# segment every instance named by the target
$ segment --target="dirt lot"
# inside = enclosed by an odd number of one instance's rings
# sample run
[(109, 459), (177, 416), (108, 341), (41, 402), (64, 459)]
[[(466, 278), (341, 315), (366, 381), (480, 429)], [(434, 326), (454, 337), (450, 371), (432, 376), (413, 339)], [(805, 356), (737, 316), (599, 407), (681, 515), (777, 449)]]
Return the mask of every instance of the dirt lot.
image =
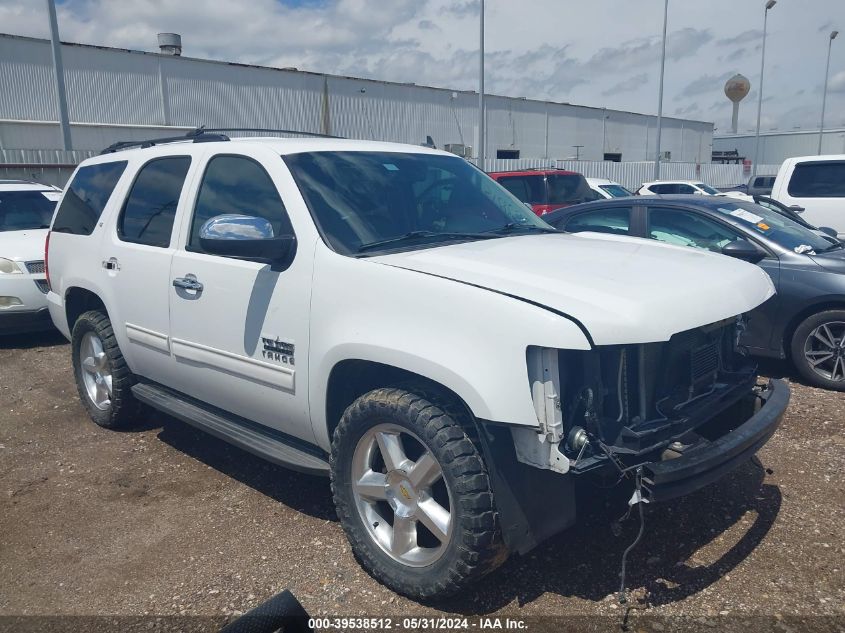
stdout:
[[(630, 519), (615, 536), (610, 524), (625, 509), (616, 501), (610, 506), (598, 490), (589, 493), (597, 502), (580, 524), (523, 558), (516, 557), (461, 598), (426, 606), (400, 598), (371, 579), (354, 560), (334, 516), (327, 481), (280, 469), (158, 414), (151, 414), (141, 427), (127, 432), (109, 432), (91, 423), (78, 402), (69, 362), (69, 348), (60, 337), (41, 335), (0, 342), (0, 615), (184, 614), (225, 615), (245, 611), (289, 586), (311, 614), (439, 614), (534, 616), (622, 616), (615, 598), (621, 554), (637, 533), (637, 521)], [(634, 594), (648, 599), (639, 615), (684, 616), (712, 627), (734, 616), (770, 616), (775, 630), (845, 630), (845, 396), (793, 383), (793, 399), (783, 426), (759, 455), (768, 473), (750, 463), (724, 480), (677, 503), (647, 507), (645, 538), (631, 556), (629, 582)]]

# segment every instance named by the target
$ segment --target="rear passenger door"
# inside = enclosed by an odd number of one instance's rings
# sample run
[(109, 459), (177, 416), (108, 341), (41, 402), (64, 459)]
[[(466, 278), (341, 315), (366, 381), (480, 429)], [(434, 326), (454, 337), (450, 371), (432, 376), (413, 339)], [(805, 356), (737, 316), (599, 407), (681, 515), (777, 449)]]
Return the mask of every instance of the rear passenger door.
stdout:
[(788, 206), (797, 205), (806, 208), (802, 216), (804, 220), (816, 226), (828, 226), (836, 229), (840, 239), (845, 238), (845, 160), (829, 160), (824, 161), (814, 161), (796, 164), (787, 184), (786, 196), (781, 195), (779, 200)]
[(173, 228), (177, 210), (184, 204), (185, 184), (193, 168), (191, 155), (175, 154), (158, 156), (141, 164), (123, 195), (117, 214), (113, 218), (104, 238), (100, 265), (107, 307), (122, 351), (134, 373), (165, 382), (172, 367), (168, 342), (169, 316), (169, 284), (170, 262), (173, 252)]
[[(314, 442), (307, 401), (309, 310), (315, 240), (298, 239), (294, 259), (286, 270), (271, 270), (271, 265), (203, 252), (199, 237), (201, 226), (211, 218), (229, 213), (267, 219), (276, 235), (295, 233), (283, 200), (302, 199), (280, 156), (268, 150), (240, 154), (234, 146), (231, 152), (212, 154), (206, 159), (180, 233), (179, 246), (173, 258), (166, 289), (170, 299), (171, 348), (178, 370), (169, 386), (226, 411), (309, 442)], [(187, 278), (200, 285), (194, 290), (178, 286)]]

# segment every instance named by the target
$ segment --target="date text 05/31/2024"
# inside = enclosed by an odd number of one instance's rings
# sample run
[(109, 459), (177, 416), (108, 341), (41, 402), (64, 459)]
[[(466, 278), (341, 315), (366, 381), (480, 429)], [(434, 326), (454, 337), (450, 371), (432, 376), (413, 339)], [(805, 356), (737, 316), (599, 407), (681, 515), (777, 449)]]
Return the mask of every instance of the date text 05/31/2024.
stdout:
[(520, 619), (491, 617), (469, 618), (459, 617), (455, 618), (443, 617), (407, 617), (403, 618), (381, 617), (341, 617), (337, 618), (327, 617), (325, 618), (311, 618), (308, 623), (309, 627), (316, 630), (337, 630), (341, 631), (356, 630), (404, 630), (408, 631), (425, 630), (524, 630), (528, 628), (526, 622)]

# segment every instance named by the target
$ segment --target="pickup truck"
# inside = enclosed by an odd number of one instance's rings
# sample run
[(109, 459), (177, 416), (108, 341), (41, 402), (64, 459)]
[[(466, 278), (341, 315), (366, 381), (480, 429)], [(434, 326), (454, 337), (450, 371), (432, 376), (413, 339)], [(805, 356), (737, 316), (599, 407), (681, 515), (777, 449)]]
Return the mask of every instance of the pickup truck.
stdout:
[(453, 594), (502, 563), (510, 552), (524, 553), (576, 521), (575, 482), (609, 475), (631, 490), (632, 503), (667, 501), (708, 484), (750, 458), (774, 433), (790, 396), (783, 381), (759, 382), (754, 365), (737, 344), (745, 314), (773, 295), (773, 284), (759, 267), (718, 255), (613, 236), (563, 234), (553, 229), (498, 183), (460, 157), (424, 147), (326, 138), (232, 138), (219, 132), (199, 130), (184, 137), (117, 145), (78, 166), (56, 211), (47, 244), (48, 304), (55, 325), (69, 338), (78, 393), (94, 423), (115, 429), (161, 410), (269, 461), (329, 478), (337, 515), (358, 560), (375, 578), (408, 597), (427, 599)]

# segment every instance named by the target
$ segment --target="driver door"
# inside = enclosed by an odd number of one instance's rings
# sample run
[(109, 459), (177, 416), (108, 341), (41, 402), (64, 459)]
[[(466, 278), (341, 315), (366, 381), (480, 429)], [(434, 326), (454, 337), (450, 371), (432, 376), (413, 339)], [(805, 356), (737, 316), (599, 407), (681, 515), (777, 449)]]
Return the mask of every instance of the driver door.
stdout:
[[(649, 207), (647, 211), (648, 221), (648, 238), (676, 245), (702, 249), (717, 253), (728, 243), (740, 239), (756, 243), (730, 226), (697, 212), (677, 208), (661, 207)], [(742, 344), (750, 348), (769, 349), (779, 307), (780, 295), (776, 294), (749, 314), (748, 327), (742, 339)], [(768, 255), (757, 264), (769, 274), (777, 290), (780, 282), (780, 264), (778, 258)]]
[(284, 270), (271, 270), (271, 265), (203, 252), (199, 239), (200, 228), (208, 219), (228, 213), (267, 219), (276, 235), (294, 233), (283, 199), (294, 194), (292, 180), (281, 178), (286, 168), (278, 155), (268, 151), (259, 158), (254, 150), (248, 156), (235, 151), (207, 155), (191, 209), (186, 214), (170, 270), (170, 321), (172, 353), (180, 369), (175, 375), (173, 387), (204, 402), (257, 423), (314, 443), (307, 402), (308, 331), (314, 244), (299, 243), (291, 265)]

